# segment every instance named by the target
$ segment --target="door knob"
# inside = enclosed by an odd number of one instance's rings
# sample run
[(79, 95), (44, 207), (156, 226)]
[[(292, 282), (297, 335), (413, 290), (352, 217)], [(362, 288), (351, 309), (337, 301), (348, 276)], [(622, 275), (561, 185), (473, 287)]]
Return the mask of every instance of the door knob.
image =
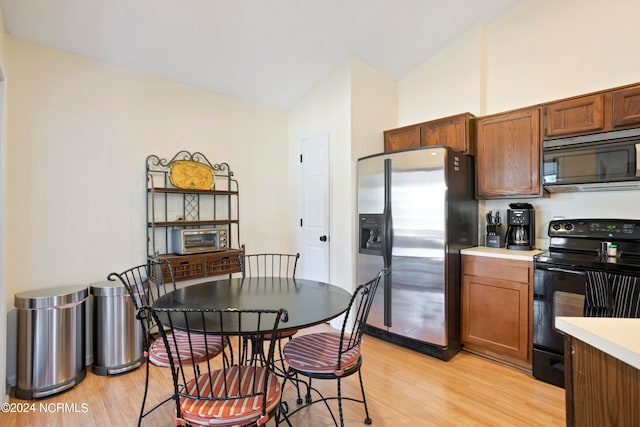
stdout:
[(326, 242), (327, 240), (327, 236), (325, 235), (321, 236), (320, 236), (319, 240), (323, 242)]

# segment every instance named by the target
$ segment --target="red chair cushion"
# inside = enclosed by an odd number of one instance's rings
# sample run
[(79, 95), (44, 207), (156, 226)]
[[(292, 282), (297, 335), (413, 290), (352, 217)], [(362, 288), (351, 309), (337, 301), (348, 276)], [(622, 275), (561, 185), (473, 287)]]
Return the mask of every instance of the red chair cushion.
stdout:
[[(204, 398), (215, 398), (224, 399), (228, 395), (246, 394), (256, 385), (261, 392), (265, 376), (268, 376), (266, 411), (268, 413), (274, 409), (279, 403), (281, 392), (281, 386), (276, 376), (265, 367), (240, 366), (234, 366), (226, 369), (226, 382), (229, 393), (225, 393), (224, 385), (225, 373), (222, 369), (212, 372), (210, 376), (206, 374), (190, 381), (186, 385), (185, 394), (198, 395), (197, 386), (200, 390), (200, 396)], [(194, 398), (180, 397), (180, 405), (183, 419), (190, 423), (213, 426), (229, 426), (244, 425), (258, 420), (262, 415), (262, 395), (257, 396), (223, 400), (205, 400)]]
[[(224, 348), (221, 338), (218, 336), (194, 333), (189, 334), (185, 331), (176, 330), (173, 335), (170, 333), (166, 333), (171, 351), (172, 357), (176, 358), (179, 354), (183, 364), (197, 364), (216, 356), (222, 352)], [(149, 349), (149, 361), (157, 366), (164, 367), (170, 367), (170, 363), (166, 348), (162, 339), (158, 337), (151, 345)], [(193, 358), (192, 352), (189, 347), (190, 343), (193, 351)], [(176, 344), (177, 342), (178, 351), (176, 351)], [(178, 359), (173, 359), (176, 364)], [(175, 334), (175, 343), (173, 336)]]
[[(339, 376), (341, 374), (337, 372), (338, 366), (338, 355), (341, 336), (337, 333), (316, 333), (295, 337), (284, 346), (283, 351), (284, 357), (290, 367), (303, 372), (322, 373), (334, 373)], [(358, 362), (360, 355), (360, 345), (356, 346), (347, 352), (343, 353), (341, 360), (341, 369), (345, 370), (354, 365)], [(343, 348), (343, 352), (346, 347), (346, 342)]]

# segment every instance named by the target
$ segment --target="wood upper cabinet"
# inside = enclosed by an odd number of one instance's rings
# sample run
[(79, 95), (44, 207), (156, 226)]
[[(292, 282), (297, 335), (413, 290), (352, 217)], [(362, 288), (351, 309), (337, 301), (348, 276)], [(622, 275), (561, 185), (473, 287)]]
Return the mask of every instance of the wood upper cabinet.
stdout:
[(448, 117), (424, 123), (420, 125), (421, 135), (421, 146), (435, 146), (440, 145), (448, 147), (455, 151), (471, 154), (475, 153), (475, 117), (468, 113)]
[(640, 85), (635, 85), (614, 89), (553, 102), (543, 105), (543, 138), (548, 139), (602, 132), (640, 126)]
[(612, 127), (617, 128), (619, 127), (634, 126), (640, 125), (640, 86), (613, 91), (611, 95), (612, 99)]
[(462, 255), (461, 312), (461, 340), (466, 349), (527, 369), (531, 369), (532, 335), (533, 267), (533, 262), (478, 256)]
[(602, 131), (604, 128), (604, 94), (598, 95), (586, 96), (574, 99), (552, 103), (545, 106), (543, 111), (545, 118), (545, 126), (544, 137), (555, 137), (594, 131)]
[(476, 142), (476, 194), (478, 198), (483, 199), (518, 197), (531, 197), (542, 196), (543, 192), (540, 177), (541, 164), (540, 137), (540, 115), (539, 108), (535, 107), (482, 117), (476, 120), (477, 131)]
[(384, 148), (386, 152), (407, 149), (430, 146), (444, 146), (449, 147), (453, 150), (459, 152), (474, 154), (475, 144), (474, 145), (475, 129), (475, 117), (469, 113), (465, 113), (431, 121), (389, 130), (384, 132)]
[(384, 131), (384, 151), (387, 152), (420, 147), (420, 125), (411, 125), (405, 127)]

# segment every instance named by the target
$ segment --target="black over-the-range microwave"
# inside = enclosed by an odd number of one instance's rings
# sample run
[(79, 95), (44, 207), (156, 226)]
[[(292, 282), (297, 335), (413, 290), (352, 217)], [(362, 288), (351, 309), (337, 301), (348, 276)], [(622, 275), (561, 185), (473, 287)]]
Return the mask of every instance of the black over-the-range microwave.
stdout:
[(630, 129), (618, 131), (543, 141), (543, 187), (550, 192), (565, 192), (607, 190), (640, 189), (640, 129)]

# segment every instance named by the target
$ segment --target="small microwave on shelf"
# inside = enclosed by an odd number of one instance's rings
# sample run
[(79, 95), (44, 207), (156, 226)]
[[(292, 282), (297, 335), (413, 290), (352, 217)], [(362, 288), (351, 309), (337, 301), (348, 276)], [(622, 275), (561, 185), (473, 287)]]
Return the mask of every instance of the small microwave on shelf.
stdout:
[(222, 228), (195, 228), (191, 229), (172, 229), (172, 251), (177, 254), (183, 255), (219, 251), (227, 249), (227, 231)]

